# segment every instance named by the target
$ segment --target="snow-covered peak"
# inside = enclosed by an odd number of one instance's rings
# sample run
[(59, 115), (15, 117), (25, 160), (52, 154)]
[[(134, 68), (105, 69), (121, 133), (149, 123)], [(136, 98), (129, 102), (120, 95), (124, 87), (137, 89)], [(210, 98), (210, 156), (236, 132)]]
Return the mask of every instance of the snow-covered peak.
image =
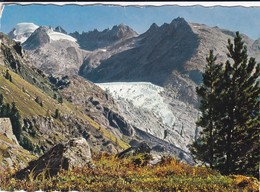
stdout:
[(26, 33), (32, 33), (40, 26), (38, 26), (33, 23), (18, 23), (15, 28), (14, 35), (22, 35)]
[(33, 23), (18, 23), (13, 30), (9, 34), (10, 37), (16, 41), (18, 41), (22, 43), (26, 41), (27, 39), (39, 26), (38, 26)]
[[(40, 26), (33, 24), (35, 23), (29, 23), (23, 22), (25, 23), (18, 23), (12, 31), (8, 34), (13, 40), (18, 41), (22, 43), (24, 43), (39, 27)], [(70, 36), (60, 32), (57, 32), (50, 28), (48, 28), (47, 33), (50, 38), (51, 41), (64, 40), (68, 40), (74, 42), (76, 42), (76, 39)]]

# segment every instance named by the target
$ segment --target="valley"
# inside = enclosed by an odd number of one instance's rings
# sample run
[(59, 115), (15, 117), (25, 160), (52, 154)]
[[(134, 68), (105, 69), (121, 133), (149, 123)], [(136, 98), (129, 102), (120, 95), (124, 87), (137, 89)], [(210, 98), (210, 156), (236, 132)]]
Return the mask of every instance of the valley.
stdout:
[[(259, 182), (252, 178), (243, 176), (223, 176), (218, 172), (210, 168), (208, 164), (195, 159), (190, 147), (193, 142), (198, 140), (202, 130), (196, 123), (202, 114), (200, 102), (197, 91), (202, 82), (210, 50), (214, 51), (218, 63), (223, 63), (231, 57), (227, 55), (227, 42), (236, 36), (236, 32), (187, 21), (181, 17), (176, 17), (171, 22), (160, 25), (154, 23), (143, 33), (139, 34), (128, 25), (120, 24), (100, 31), (96, 29), (86, 32), (77, 31), (69, 33), (61, 26), (42, 26), (35, 23), (18, 23), (8, 34), (0, 33), (0, 94), (1, 98), (0, 109), (0, 167), (0, 174), (8, 169), (8, 176), (3, 177), (3, 189), (10, 190), (16, 187), (25, 187), (15, 179), (22, 179), (40, 182), (42, 178), (45, 182), (46, 191), (52, 189), (71, 190), (70, 185), (79, 190), (88, 189), (92, 191), (106, 190), (107, 178), (113, 181), (117, 190), (133, 189), (140, 190), (192, 190), (191, 185), (198, 191), (214, 190), (217, 185), (219, 190), (232, 191), (232, 188), (254, 190)], [(259, 39), (253, 40), (245, 34), (241, 34), (248, 51), (248, 56), (253, 57), (259, 64), (260, 58)], [(67, 180), (70, 184), (61, 186), (53, 185), (53, 174), (59, 182)], [(32, 181), (26, 184), (30, 190), (38, 190)], [(84, 186), (83, 174), (88, 174), (87, 179), (88, 187)], [(13, 183), (8, 184), (10, 178), (14, 178)], [(78, 187), (70, 178), (75, 178)], [(117, 181), (123, 183), (121, 188)], [(142, 177), (145, 182), (138, 180)], [(67, 170), (71, 175), (67, 177)], [(107, 189), (113, 190), (113, 186)]]

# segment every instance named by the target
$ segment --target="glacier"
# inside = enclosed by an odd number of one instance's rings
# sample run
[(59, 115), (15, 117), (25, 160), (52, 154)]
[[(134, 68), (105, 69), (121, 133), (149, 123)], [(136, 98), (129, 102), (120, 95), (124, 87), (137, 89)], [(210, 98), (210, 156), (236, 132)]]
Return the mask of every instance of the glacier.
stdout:
[(159, 119), (161, 119), (162, 123), (166, 125), (168, 127), (173, 127), (175, 123), (175, 117), (165, 101), (161, 94), (164, 90), (164, 88), (153, 84), (149, 82), (115, 82), (111, 83), (97, 83), (98, 86), (102, 89), (109, 92), (114, 98), (118, 99), (122, 99), (127, 101), (131, 103), (136, 107), (149, 112), (153, 112), (154, 115)]

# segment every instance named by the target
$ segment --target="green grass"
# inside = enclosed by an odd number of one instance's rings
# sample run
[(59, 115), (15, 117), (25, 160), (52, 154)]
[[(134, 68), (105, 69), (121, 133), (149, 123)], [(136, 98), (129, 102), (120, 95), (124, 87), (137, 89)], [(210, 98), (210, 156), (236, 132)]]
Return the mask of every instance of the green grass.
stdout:
[(242, 191), (258, 191), (259, 183), (256, 179), (239, 175), (235, 176), (223, 176), (217, 172), (204, 167), (193, 167), (169, 157), (165, 157), (163, 162), (153, 166), (149, 165), (142, 165), (134, 163), (136, 158), (142, 158), (141, 156), (127, 159), (118, 159), (113, 156), (101, 156), (94, 158), (95, 168), (88, 167), (82, 168), (76, 168), (70, 171), (66, 171), (62, 170), (57, 176), (51, 178), (39, 177), (35, 179), (31, 178), (21, 181), (10, 177), (10, 174), (4, 175), (1, 184), (1, 190), (17, 190), (21, 189), (31, 191), (40, 190), (53, 190), (66, 191), (70, 190), (87, 191), (178, 191), (197, 192), (217, 191), (221, 192)]

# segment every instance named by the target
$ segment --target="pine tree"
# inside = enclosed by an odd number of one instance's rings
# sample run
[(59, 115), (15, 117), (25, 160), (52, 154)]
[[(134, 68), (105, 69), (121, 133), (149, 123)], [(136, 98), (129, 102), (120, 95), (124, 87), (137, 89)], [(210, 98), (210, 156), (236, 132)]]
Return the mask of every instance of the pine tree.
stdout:
[(260, 125), (259, 106), (260, 89), (258, 80), (260, 73), (260, 65), (256, 63), (255, 59), (251, 57), (248, 61), (247, 49), (239, 33), (237, 31), (233, 45), (229, 39), (227, 48), (229, 52), (227, 55), (229, 58), (226, 63), (224, 74), (224, 78), (223, 89), (225, 90), (225, 94), (223, 97), (223, 106), (225, 106), (225, 116), (223, 116), (223, 122), (225, 122), (223, 129), (223, 133), (226, 137), (226, 153), (225, 166), (222, 167), (224, 173), (228, 174), (231, 173), (237, 173), (239, 174), (244, 173), (257, 175), (259, 166), (258, 162), (260, 157), (258, 152), (255, 152), (260, 148), (258, 137), (259, 129)]
[(60, 117), (60, 113), (59, 109), (56, 109), (55, 112), (54, 118), (57, 119), (61, 118)]
[(62, 104), (63, 103), (63, 99), (61, 95), (58, 99), (58, 102)]
[(219, 170), (225, 174), (235, 173), (238, 174), (247, 174), (257, 176), (259, 167), (259, 138), (260, 116), (259, 111), (260, 99), (260, 89), (258, 80), (260, 70), (260, 66), (253, 57), (248, 60), (247, 49), (237, 31), (233, 44), (228, 39), (228, 58), (223, 69), (220, 65), (215, 65), (216, 59), (211, 51), (207, 61), (206, 71), (203, 75), (203, 84), (196, 90), (201, 100), (201, 116), (196, 124), (203, 128), (199, 139), (192, 144), (191, 151), (196, 158), (210, 164), (210, 166)]
[(201, 98), (200, 103), (201, 101), (200, 109), (202, 114), (198, 121), (197, 120), (197, 125), (204, 128), (201, 134), (201, 137), (196, 141), (194, 143), (191, 147), (191, 151), (196, 157), (198, 159), (209, 164), (211, 168), (214, 168), (216, 162), (214, 153), (216, 153), (214, 144), (215, 138), (217, 135), (216, 122), (218, 118), (218, 112), (215, 110), (218, 109), (218, 95), (220, 91), (220, 86), (222, 71), (222, 65), (216, 64), (216, 58), (211, 50), (208, 57), (206, 59), (207, 63), (205, 71), (203, 75), (203, 83), (201, 87), (197, 88), (197, 95)]

